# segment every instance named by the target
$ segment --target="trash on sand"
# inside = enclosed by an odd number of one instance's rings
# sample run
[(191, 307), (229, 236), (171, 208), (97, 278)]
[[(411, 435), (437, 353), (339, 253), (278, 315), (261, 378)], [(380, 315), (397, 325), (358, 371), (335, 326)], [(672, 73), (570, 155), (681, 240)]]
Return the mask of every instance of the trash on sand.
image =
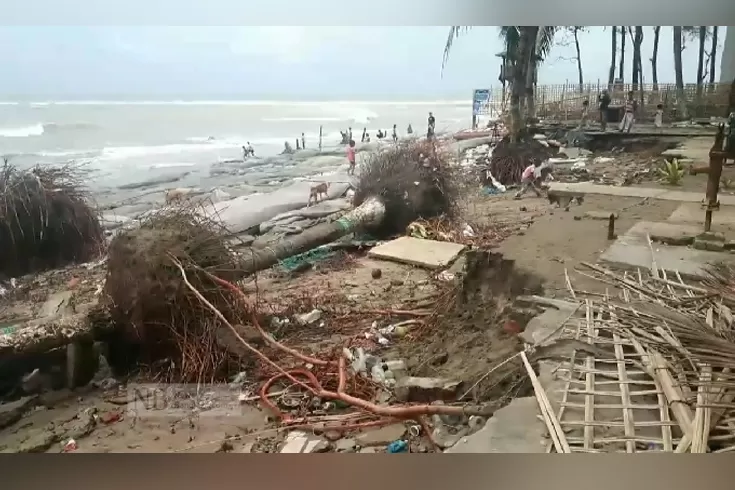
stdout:
[(310, 312), (306, 314), (298, 315), (296, 317), (296, 321), (301, 325), (306, 325), (314, 323), (322, 318), (322, 311), (318, 309), (315, 309)]
[(455, 274), (446, 270), (441, 272), (437, 275), (437, 279), (449, 282), (454, 280), (455, 278)]
[(462, 232), (463, 236), (471, 238), (471, 237), (475, 237), (476, 235), (473, 229), (469, 224), (465, 224)]
[(573, 165), (572, 164), (571, 170), (574, 171), (586, 170), (586, 166), (585, 162), (578, 162)]
[(408, 448), (408, 443), (403, 440), (397, 440), (388, 445), (387, 452), (392, 454), (406, 452)]
[(63, 448), (63, 452), (72, 452), (78, 449), (78, 445), (74, 439), (70, 439), (64, 446)]

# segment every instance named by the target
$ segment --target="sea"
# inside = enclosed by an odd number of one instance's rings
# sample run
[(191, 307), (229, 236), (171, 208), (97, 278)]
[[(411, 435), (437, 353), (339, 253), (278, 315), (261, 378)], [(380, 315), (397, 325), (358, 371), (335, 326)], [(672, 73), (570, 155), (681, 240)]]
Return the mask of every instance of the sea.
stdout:
[[(136, 100), (10, 101), (0, 102), (0, 155), (8, 157), (18, 167), (76, 162), (89, 171), (88, 185), (101, 200), (109, 204), (129, 198), (136, 193), (174, 187), (198, 186), (202, 188), (232, 187), (235, 180), (242, 192), (260, 192), (260, 187), (272, 189), (313, 174), (335, 172), (345, 165), (344, 148), (340, 147), (340, 131), (352, 130), (354, 139), (359, 142), (364, 128), (375, 142), (378, 129), (390, 132), (396, 123), (400, 138), (405, 137), (409, 123), (417, 134), (425, 133), (428, 113), (432, 111), (437, 120), (437, 133), (456, 131), (471, 126), (472, 101), (468, 100), (363, 101)], [(279, 156), (287, 140), (293, 148), (303, 132), (306, 145), (304, 158), (295, 159)], [(242, 161), (242, 146), (251, 143), (257, 158)], [(320, 129), (322, 136), (322, 151), (318, 152)]]

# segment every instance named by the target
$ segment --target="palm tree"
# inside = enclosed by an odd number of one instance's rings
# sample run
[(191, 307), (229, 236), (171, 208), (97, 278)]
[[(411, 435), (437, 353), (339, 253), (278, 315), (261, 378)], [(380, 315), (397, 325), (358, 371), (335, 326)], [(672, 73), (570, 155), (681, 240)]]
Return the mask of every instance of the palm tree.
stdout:
[(624, 82), (624, 74), (625, 58), (626, 36), (626, 30), (625, 26), (620, 26), (621, 42), (620, 56), (619, 65), (619, 79)]
[(616, 61), (617, 49), (617, 26), (611, 26), (611, 62), (609, 72), (608, 85), (610, 90), (614, 82), (615, 76)]
[[(535, 118), (535, 89), (538, 63), (543, 60), (550, 50), (556, 30), (556, 26), (501, 26), (500, 34), (505, 43), (507, 60), (510, 71), (508, 78), (511, 94), (510, 100), (511, 134), (511, 140), (517, 140), (525, 126), (525, 120), (523, 116), (522, 103), (525, 99), (528, 118)], [(451, 26), (443, 54), (442, 70), (445, 68), (454, 40), (467, 31), (470, 26)]]
[(660, 32), (661, 26), (654, 26), (654, 31), (653, 50), (651, 59), (650, 59), (652, 67), (652, 74), (653, 90), (658, 92), (657, 64), (658, 50), (659, 46)]
[(712, 87), (714, 85), (716, 78), (716, 61), (718, 38), (718, 26), (713, 26), (712, 31), (712, 39), (710, 57), (710, 64), (709, 83)]
[(688, 119), (687, 102), (684, 90), (682, 58), (683, 42), (683, 37), (682, 26), (673, 26), (673, 45), (677, 100), (681, 119)]
[(578, 73), (579, 92), (582, 93), (584, 89), (584, 83), (583, 70), (582, 66), (580, 45), (579, 40), (579, 33), (584, 31), (587, 28), (584, 26), (567, 26), (566, 28), (572, 35), (576, 52), (576, 58)]
[(702, 93), (702, 85), (704, 81), (704, 69), (705, 43), (707, 35), (707, 26), (699, 26), (699, 49), (698, 54), (697, 77), (697, 97), (701, 99)]
[(643, 40), (643, 26), (635, 26), (635, 35), (633, 35), (633, 29), (629, 27), (629, 32), (632, 38), (633, 48), (633, 65), (632, 76), (633, 90), (637, 90), (639, 82), (642, 83), (643, 76), (642, 71), (642, 64), (641, 47)]

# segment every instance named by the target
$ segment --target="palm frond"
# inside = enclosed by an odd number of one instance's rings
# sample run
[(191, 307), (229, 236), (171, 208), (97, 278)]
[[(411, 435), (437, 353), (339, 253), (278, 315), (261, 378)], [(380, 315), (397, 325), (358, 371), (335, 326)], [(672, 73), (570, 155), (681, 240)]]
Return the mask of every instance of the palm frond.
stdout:
[(544, 60), (551, 50), (553, 46), (554, 39), (558, 29), (558, 26), (540, 26), (536, 40), (536, 48), (535, 52), (540, 60)]
[(444, 51), (443, 56), (441, 71), (441, 75), (443, 76), (443, 72), (448, 60), (453, 44), (454, 40), (458, 38), (461, 34), (469, 30), (471, 26), (451, 26), (449, 32)]

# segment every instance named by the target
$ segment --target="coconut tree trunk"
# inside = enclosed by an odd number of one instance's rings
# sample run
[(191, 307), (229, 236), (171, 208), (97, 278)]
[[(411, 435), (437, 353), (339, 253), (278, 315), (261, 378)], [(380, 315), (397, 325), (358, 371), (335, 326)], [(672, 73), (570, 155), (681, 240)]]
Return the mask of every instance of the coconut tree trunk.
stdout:
[(616, 61), (617, 49), (617, 27), (612, 25), (611, 30), (611, 60), (609, 72), (608, 83), (608, 89), (611, 89), (614, 82), (615, 76)]
[(658, 91), (657, 63), (658, 52), (661, 26), (655, 26), (654, 31), (653, 50), (651, 59), (650, 59), (652, 67), (652, 74), (653, 90)]
[(539, 31), (539, 26), (529, 26), (521, 28), (526, 30), (527, 39), (527, 51), (524, 55), (527, 62), (525, 85), (526, 91), (526, 98), (527, 120), (532, 120), (536, 118), (535, 103), (535, 92), (536, 74), (538, 63), (538, 58), (536, 50), (536, 44)]
[(521, 102), (525, 95), (526, 83), (526, 73), (528, 66), (528, 58), (526, 54), (530, 49), (528, 32), (526, 27), (519, 27), (519, 35), (518, 44), (513, 55), (514, 63), (512, 77), (510, 81), (510, 112), (511, 122), (510, 137), (511, 141), (517, 141), (524, 126), (523, 121), (523, 115), (521, 109)]
[(380, 225), (385, 215), (385, 206), (381, 199), (374, 197), (370, 197), (362, 204), (339, 219), (331, 223), (323, 223), (306, 230), (296, 236), (282, 240), (275, 245), (266, 249), (252, 249), (252, 254), (245, 254), (245, 258), (240, 265), (240, 269), (244, 274), (249, 274), (266, 269), (289, 257), (303, 253), (316, 247), (330, 243), (346, 235), (362, 228)]
[(578, 35), (579, 28), (574, 27), (573, 32), (573, 36), (575, 45), (578, 74), (579, 92), (583, 94), (584, 88), (584, 84), (583, 71), (581, 59), (581, 53)]
[(684, 120), (688, 118), (688, 114), (686, 97), (684, 89), (682, 59), (682, 26), (673, 26), (673, 47), (675, 74), (677, 99), (677, 103), (679, 111), (679, 117)]
[(639, 83), (642, 83), (642, 74), (641, 51), (641, 47), (643, 40), (643, 35), (642, 26), (636, 26), (633, 38), (633, 90), (638, 90)]
[(710, 58), (710, 65), (709, 82), (712, 89), (716, 79), (716, 61), (718, 38), (718, 26), (713, 26), (712, 35), (712, 40)]
[(626, 37), (626, 30), (625, 26), (620, 26), (621, 40), (621, 44), (619, 66), (619, 74), (618, 78), (624, 82), (624, 73), (625, 59)]
[(707, 26), (699, 26), (699, 47), (698, 54), (697, 77), (697, 100), (701, 99), (704, 79), (704, 67), (705, 45), (707, 30)]

